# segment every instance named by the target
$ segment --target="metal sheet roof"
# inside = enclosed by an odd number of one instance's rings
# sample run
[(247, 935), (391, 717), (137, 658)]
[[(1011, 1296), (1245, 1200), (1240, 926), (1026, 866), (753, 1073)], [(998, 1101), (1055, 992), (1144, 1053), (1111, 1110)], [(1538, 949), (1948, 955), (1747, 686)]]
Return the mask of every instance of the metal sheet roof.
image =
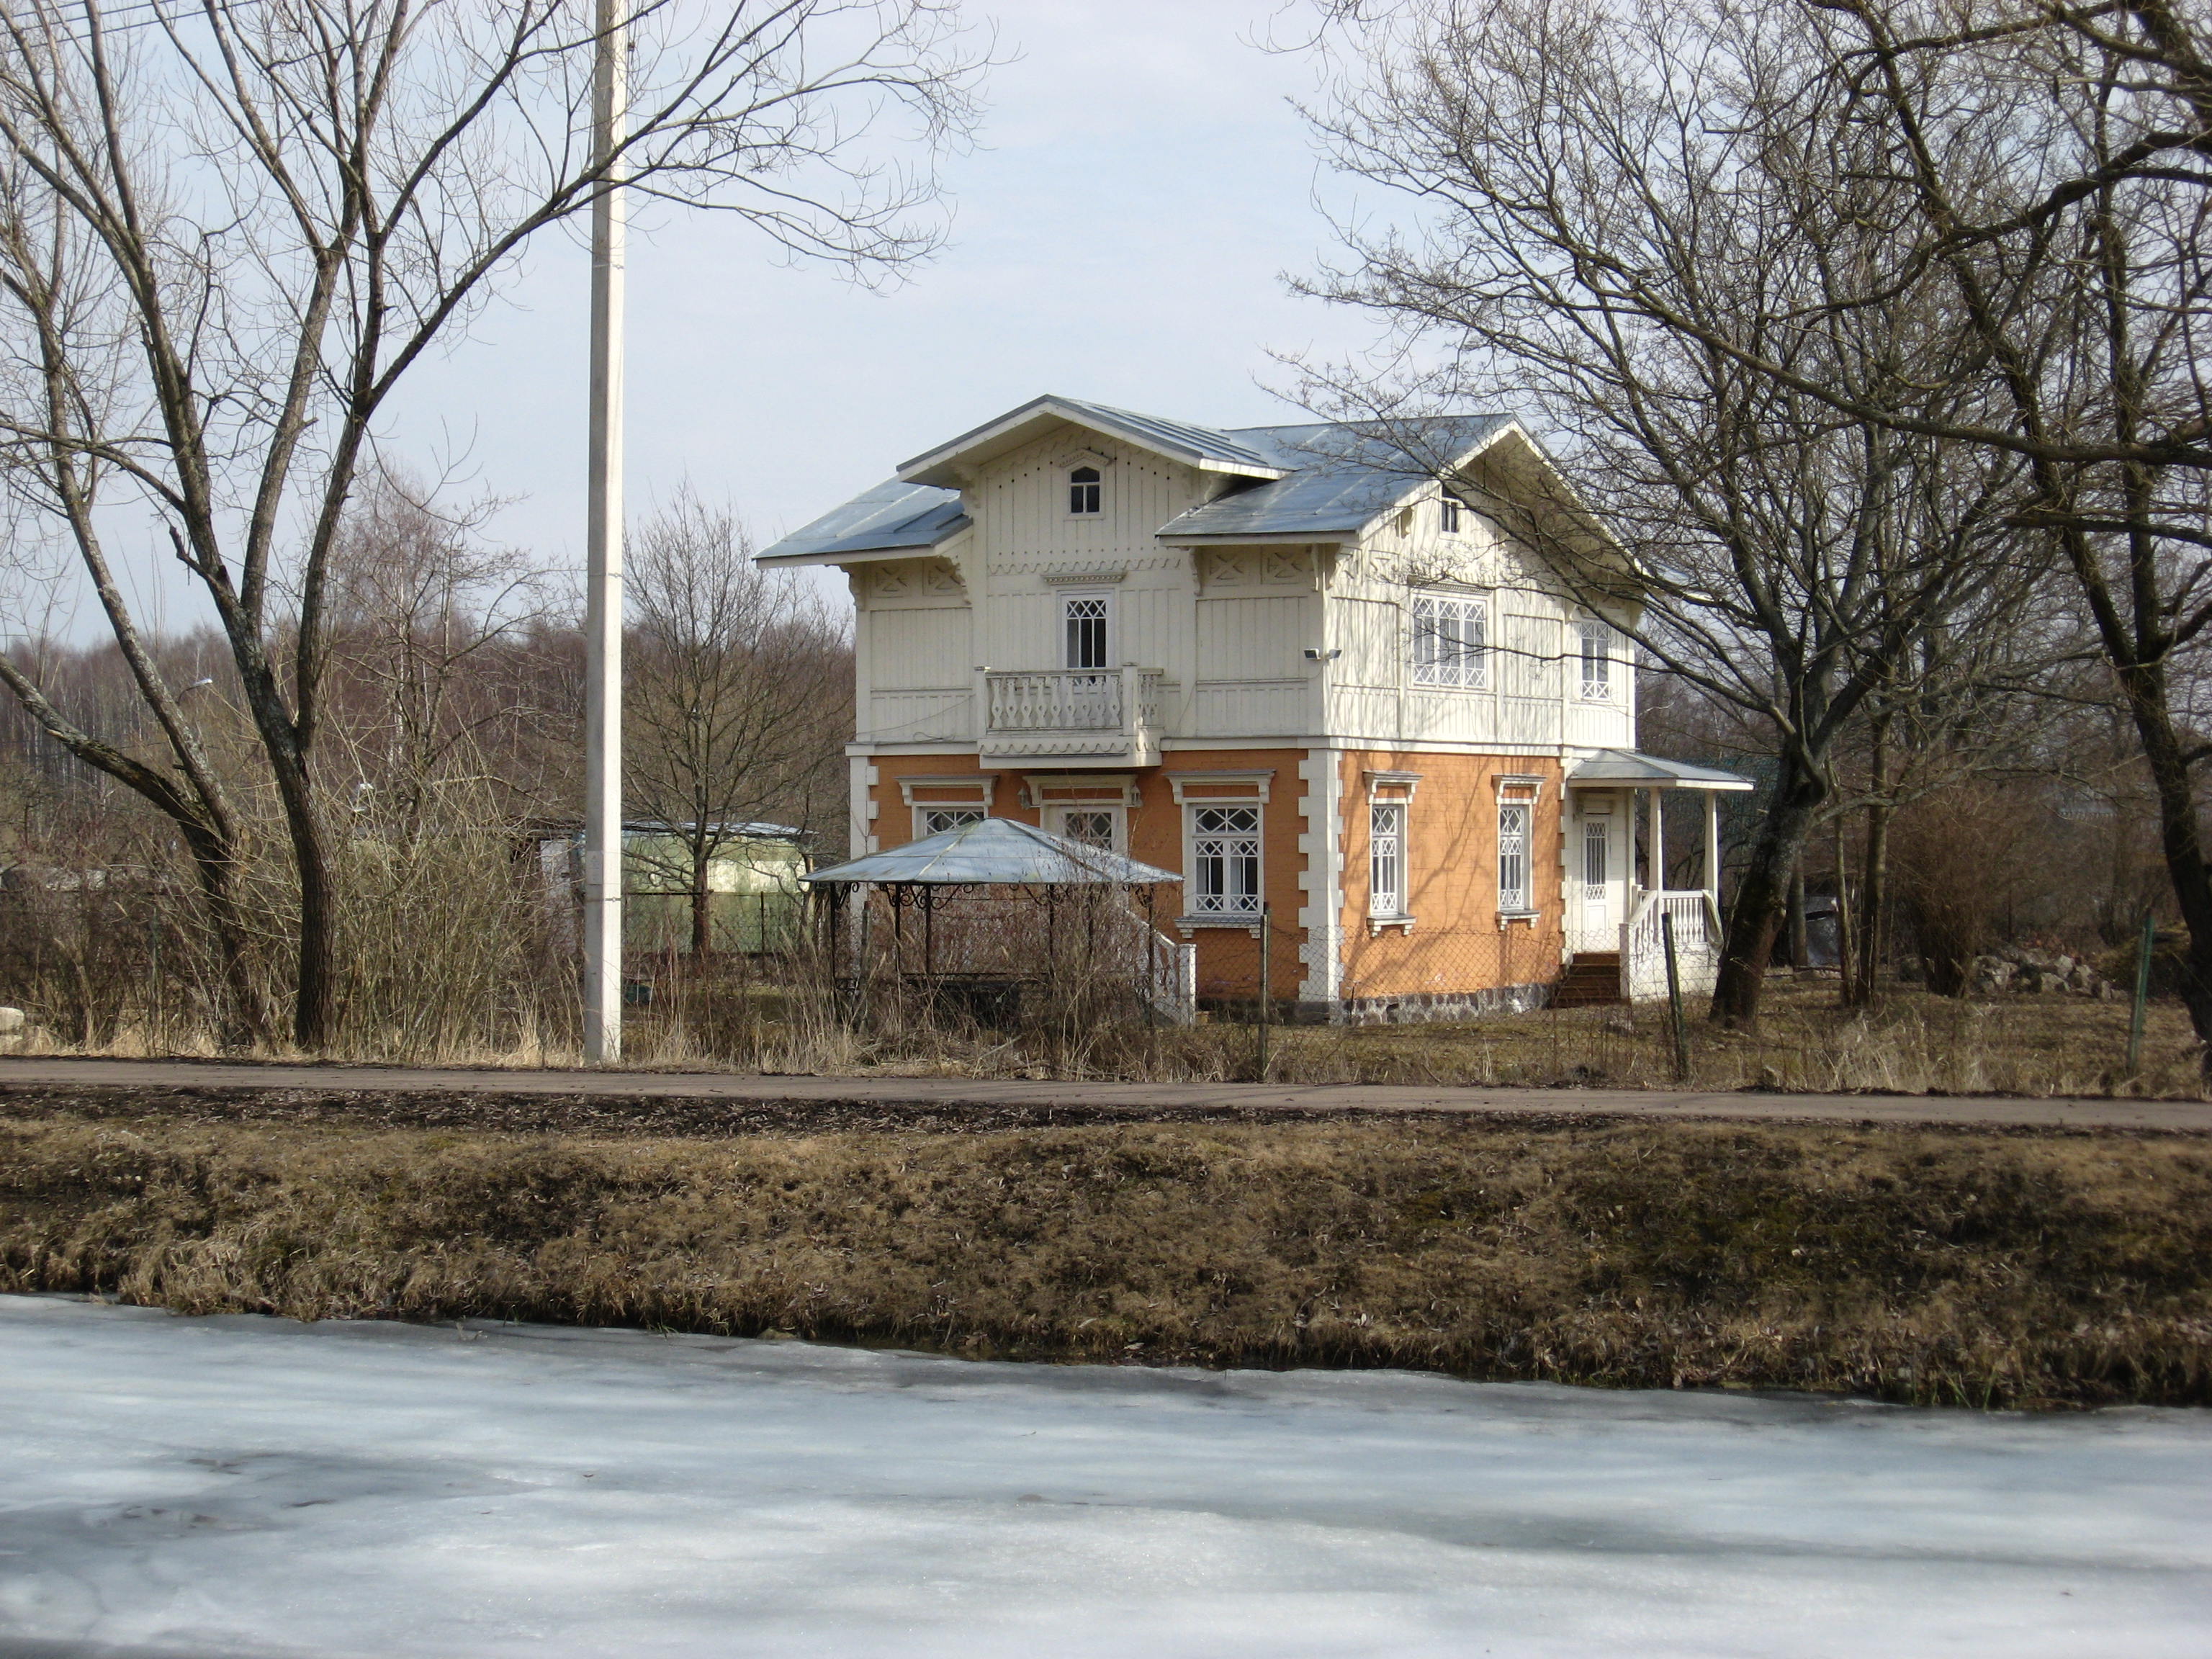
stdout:
[(1182, 881), (1181, 875), (1066, 839), (1013, 819), (986, 818), (799, 878), (809, 884), (854, 882), (1008, 885), (1119, 884), (1142, 885)]
[(1157, 533), (1163, 542), (1206, 538), (1355, 532), (1443, 470), (1479, 448), (1513, 422), (1510, 416), (1493, 415), (1408, 422), (1395, 442), (1352, 428), (1325, 424), (1239, 429), (1225, 435), (1274, 459), (1289, 476), (1219, 498), (1179, 515)]
[(1584, 787), (1607, 786), (1656, 788), (1674, 787), (1715, 791), (1747, 791), (1754, 787), (1753, 781), (1733, 773), (1632, 751), (1603, 749), (1571, 769), (1566, 775), (1567, 784)]
[(895, 478), (881, 483), (780, 540), (758, 556), (761, 562), (796, 562), (836, 556), (901, 550), (927, 550), (966, 529), (971, 521), (961, 508), (958, 491), (905, 483)]
[(1201, 468), (1272, 479), (1284, 471), (1281, 465), (1224, 432), (1048, 393), (904, 462), (898, 470), (901, 478), (943, 485), (957, 482), (956, 463), (985, 461), (1034, 440), (1059, 422), (1072, 422)]

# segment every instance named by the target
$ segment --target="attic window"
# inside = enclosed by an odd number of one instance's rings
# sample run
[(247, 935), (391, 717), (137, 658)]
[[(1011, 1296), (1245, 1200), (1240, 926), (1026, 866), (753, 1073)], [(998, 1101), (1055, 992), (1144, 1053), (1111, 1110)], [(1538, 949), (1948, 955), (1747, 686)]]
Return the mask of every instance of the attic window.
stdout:
[(1101, 475), (1097, 468), (1087, 465), (1073, 469), (1069, 474), (1069, 510), (1072, 514), (1081, 515), (1099, 514), (1102, 510), (1102, 495)]
[(1449, 495), (1443, 496), (1440, 502), (1440, 528), (1443, 533), (1457, 534), (1461, 529), (1462, 503)]

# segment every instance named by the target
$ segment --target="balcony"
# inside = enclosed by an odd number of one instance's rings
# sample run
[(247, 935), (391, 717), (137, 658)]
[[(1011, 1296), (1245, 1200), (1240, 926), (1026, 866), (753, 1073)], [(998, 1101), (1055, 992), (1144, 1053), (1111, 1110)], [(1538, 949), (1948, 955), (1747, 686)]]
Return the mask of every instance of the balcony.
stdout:
[(981, 676), (984, 728), (979, 741), (979, 757), (995, 760), (1051, 759), (1066, 763), (1148, 766), (1158, 763), (1163, 670), (1125, 666), (1120, 669), (1042, 671), (985, 671)]

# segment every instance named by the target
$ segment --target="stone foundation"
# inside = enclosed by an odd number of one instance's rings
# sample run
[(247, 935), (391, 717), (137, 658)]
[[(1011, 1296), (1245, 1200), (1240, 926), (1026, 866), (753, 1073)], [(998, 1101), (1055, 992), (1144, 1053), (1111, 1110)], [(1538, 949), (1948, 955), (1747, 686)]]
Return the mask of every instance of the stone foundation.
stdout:
[(1345, 1000), (1318, 1016), (1328, 1023), (1357, 1025), (1395, 1024), (1465, 1020), (1493, 1015), (1529, 1012), (1547, 1006), (1553, 987), (1548, 983), (1527, 983), (1457, 993), (1414, 994)]

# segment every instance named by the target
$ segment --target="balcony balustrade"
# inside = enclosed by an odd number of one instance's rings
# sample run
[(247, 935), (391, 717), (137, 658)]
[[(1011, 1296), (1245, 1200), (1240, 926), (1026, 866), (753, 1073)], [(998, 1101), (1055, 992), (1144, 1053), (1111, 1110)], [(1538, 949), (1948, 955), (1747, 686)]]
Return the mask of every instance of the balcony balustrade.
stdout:
[(1156, 668), (1124, 668), (1045, 671), (983, 671), (980, 700), (985, 725), (978, 738), (981, 756), (997, 760), (1030, 757), (1143, 765), (1157, 764), (1164, 673)]

